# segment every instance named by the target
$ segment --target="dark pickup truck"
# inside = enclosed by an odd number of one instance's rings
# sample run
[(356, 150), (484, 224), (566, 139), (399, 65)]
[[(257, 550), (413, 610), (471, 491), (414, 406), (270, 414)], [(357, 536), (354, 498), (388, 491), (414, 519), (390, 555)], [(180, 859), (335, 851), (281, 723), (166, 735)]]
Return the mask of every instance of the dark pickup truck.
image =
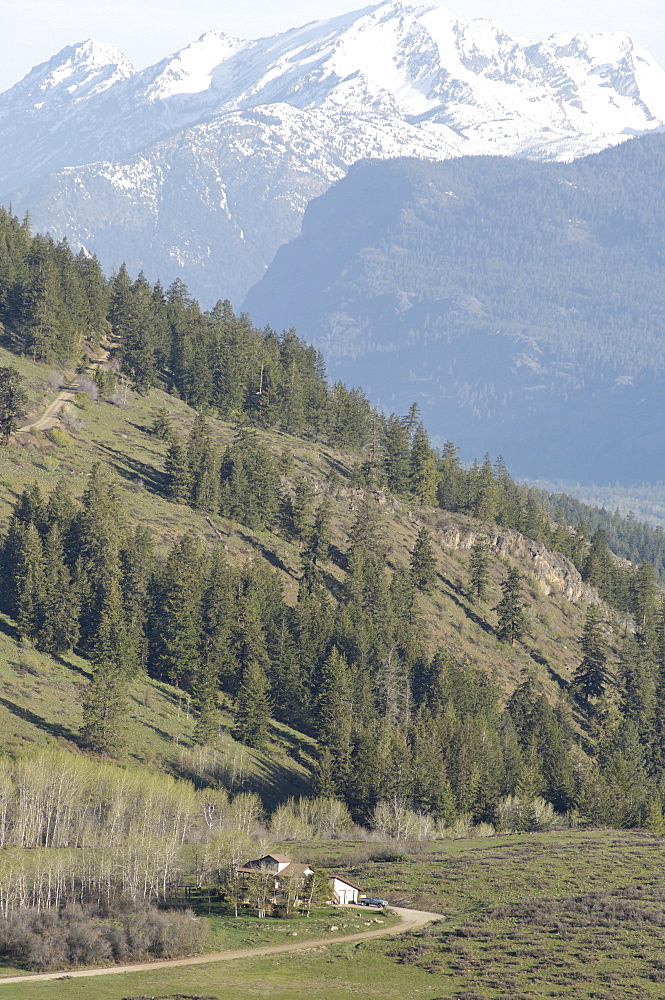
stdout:
[(381, 897), (375, 896), (370, 897), (361, 897), (357, 899), (358, 905), (384, 907), (388, 905), (388, 901)]

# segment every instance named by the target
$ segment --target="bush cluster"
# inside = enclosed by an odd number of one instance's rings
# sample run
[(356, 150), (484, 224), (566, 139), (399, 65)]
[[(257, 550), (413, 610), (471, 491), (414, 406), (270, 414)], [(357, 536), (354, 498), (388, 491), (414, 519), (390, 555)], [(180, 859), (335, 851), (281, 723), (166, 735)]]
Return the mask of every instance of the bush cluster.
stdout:
[(90, 965), (137, 961), (149, 958), (170, 958), (198, 953), (204, 949), (209, 932), (207, 921), (197, 918), (192, 911), (161, 910), (148, 905), (131, 906), (119, 904), (108, 907), (97, 904), (70, 904), (66, 907), (18, 911), (0, 920), (0, 957), (21, 967), (41, 971)]

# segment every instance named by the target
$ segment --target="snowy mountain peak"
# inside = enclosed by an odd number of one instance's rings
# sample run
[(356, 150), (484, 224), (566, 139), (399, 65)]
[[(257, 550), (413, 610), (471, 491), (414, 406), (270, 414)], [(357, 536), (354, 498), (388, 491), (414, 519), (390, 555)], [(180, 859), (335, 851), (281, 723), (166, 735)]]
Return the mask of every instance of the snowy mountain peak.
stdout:
[(133, 76), (134, 70), (131, 64), (123, 54), (113, 46), (93, 39), (88, 40), (63, 48), (49, 60), (33, 68), (25, 78), (0, 96), (0, 107), (15, 107), (20, 111), (27, 110), (31, 105), (35, 111), (47, 105), (56, 106), (92, 98), (118, 83)]
[(197, 40), (145, 72), (145, 76), (151, 79), (145, 90), (147, 99), (151, 101), (164, 100), (180, 95), (190, 95), (204, 92), (214, 86), (214, 74), (218, 67), (248, 44), (223, 32), (211, 31), (204, 34)]
[(123, 259), (155, 275), (174, 276), (173, 267), (204, 298), (219, 282), (237, 302), (260, 275), (280, 245), (297, 235), (305, 206), (361, 159), (407, 156), (441, 160), (456, 156), (492, 154), (568, 161), (665, 125), (665, 73), (645, 50), (622, 32), (558, 34), (539, 42), (525, 41), (496, 19), (460, 18), (439, 0), (383, 0), (354, 11), (246, 42), (215, 30), (137, 74), (118, 51), (91, 40), (61, 51), (0, 98), (0, 192), (19, 210), (29, 209), (37, 226), (96, 252), (110, 268)]

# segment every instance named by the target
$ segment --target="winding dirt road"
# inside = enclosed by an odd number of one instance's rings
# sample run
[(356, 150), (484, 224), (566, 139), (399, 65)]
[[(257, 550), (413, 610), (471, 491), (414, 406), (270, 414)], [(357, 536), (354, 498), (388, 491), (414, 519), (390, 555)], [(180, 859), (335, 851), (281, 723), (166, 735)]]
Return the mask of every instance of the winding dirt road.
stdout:
[(414, 930), (430, 922), (442, 919), (441, 914), (396, 907), (392, 907), (402, 920), (400, 924), (347, 935), (338, 935), (298, 942), (214, 953), (186, 958), (147, 962), (118, 966), (0, 978), (0, 986), (25, 982), (85, 977), (162, 969), (168, 967), (207, 964), (221, 961), (251, 958), (264, 955), (302, 951), (331, 944), (371, 939)]

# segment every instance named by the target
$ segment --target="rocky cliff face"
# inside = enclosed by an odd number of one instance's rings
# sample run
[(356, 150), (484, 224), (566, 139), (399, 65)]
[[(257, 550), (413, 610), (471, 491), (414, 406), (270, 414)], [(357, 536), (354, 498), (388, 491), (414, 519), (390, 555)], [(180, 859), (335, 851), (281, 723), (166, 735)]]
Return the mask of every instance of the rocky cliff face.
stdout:
[(457, 516), (442, 514), (437, 519), (436, 533), (441, 543), (456, 550), (469, 550), (480, 536), (486, 538), (491, 551), (511, 559), (528, 568), (528, 572), (537, 580), (546, 596), (557, 592), (573, 603), (599, 603), (599, 598), (595, 589), (584, 582), (574, 564), (561, 554), (550, 551), (543, 544), (530, 540), (515, 530), (489, 526), (481, 532), (475, 524)]

